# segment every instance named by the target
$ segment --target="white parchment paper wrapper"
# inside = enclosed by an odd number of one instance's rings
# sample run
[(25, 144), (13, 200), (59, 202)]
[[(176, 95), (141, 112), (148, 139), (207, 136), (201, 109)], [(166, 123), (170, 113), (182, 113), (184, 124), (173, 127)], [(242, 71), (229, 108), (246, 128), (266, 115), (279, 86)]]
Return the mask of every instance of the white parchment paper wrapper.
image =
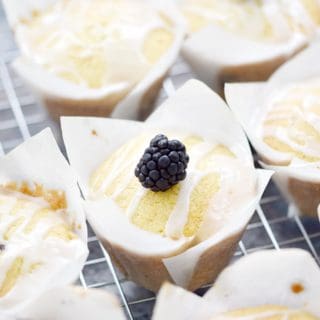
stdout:
[[(71, 164), (79, 174), (80, 184), (85, 196), (88, 196), (89, 179), (93, 172), (114, 150), (139, 133), (151, 129), (178, 130), (201, 136), (207, 140), (223, 144), (227, 146), (247, 162), (251, 162), (252, 158), (247, 140), (244, 133), (221, 98), (200, 82), (195, 80), (190, 80), (151, 115), (145, 123), (120, 120), (89, 118), (62, 118), (62, 124), (63, 136)], [(112, 200), (107, 198), (99, 201), (87, 201), (85, 205), (88, 218), (98, 233), (131, 251), (150, 256), (154, 255), (173, 256), (163, 261), (172, 279), (181, 286), (187, 286), (193, 273), (194, 268), (203, 252), (210, 247), (218, 246), (220, 241), (240, 232), (249, 221), (271, 175), (272, 171), (256, 170), (257, 188), (256, 194), (247, 205), (238, 212), (234, 212), (229, 222), (219, 231), (207, 240), (177, 255), (172, 253), (183, 250), (187, 242), (180, 240), (175, 241), (140, 229), (129, 222)], [(117, 224), (110, 224), (111, 220), (117, 220)], [(92, 135), (92, 130), (96, 131), (97, 135)]]
[[(319, 317), (320, 313), (320, 307), (319, 303), (320, 293), (320, 271), (319, 267), (309, 252), (299, 249), (283, 249), (281, 250), (267, 250), (254, 253), (242, 258), (229, 267), (224, 270), (220, 275), (212, 288), (206, 293), (204, 297), (210, 304), (215, 314), (232, 310), (265, 305), (273, 305), (284, 306), (296, 309), (302, 309), (312, 313), (315, 316)], [(303, 291), (298, 294), (291, 290), (294, 284), (303, 286)]]
[[(165, 76), (169, 69), (176, 59), (179, 53), (185, 33), (185, 22), (173, 2), (169, 0), (164, 0), (160, 1), (154, 0), (141, 0), (149, 3), (157, 9), (165, 13), (174, 22), (174, 29), (175, 39), (172, 45), (155, 65), (151, 69), (141, 81), (129, 92), (127, 96), (114, 107), (111, 117), (121, 118), (136, 119), (140, 116), (140, 105), (144, 96), (158, 80)], [(51, 99), (68, 99), (79, 102), (84, 101), (88, 102), (92, 101), (93, 107), (96, 101), (106, 99), (109, 95), (119, 93), (123, 90), (123, 85), (104, 87), (97, 89), (92, 89), (77, 85), (60, 78), (50, 73), (38, 65), (22, 56), (14, 60), (14, 69), (26, 82), (42, 100)], [(33, 1), (27, 0), (22, 2), (19, 0), (3, 0), (4, 6), (9, 23), (14, 30), (18, 26), (20, 18), (29, 18), (34, 10), (42, 10), (60, 0), (39, 0)]]
[[(244, 83), (226, 84), (225, 93), (228, 104), (242, 125), (255, 149), (261, 157), (275, 163), (280, 163), (291, 159), (287, 154), (277, 152), (268, 146), (262, 141), (262, 137), (258, 133), (258, 123), (262, 121), (267, 111), (268, 103), (273, 96), (276, 95), (289, 85), (316, 77), (320, 77), (320, 66), (319, 62), (320, 50), (320, 42), (318, 41), (286, 63), (274, 73), (270, 79), (266, 82), (254, 83)], [(294, 159), (289, 166), (279, 166), (262, 164), (263, 166), (276, 172), (274, 178), (282, 192), (290, 199), (293, 199), (287, 187), (288, 178), (295, 178), (303, 181), (315, 183), (320, 183), (320, 172), (317, 168), (320, 163), (303, 163), (298, 159)]]
[(21, 242), (18, 246), (14, 245), (10, 246), (10, 239), (6, 249), (14, 256), (18, 251), (25, 259), (39, 257), (43, 254), (47, 257), (51, 251), (54, 255), (51, 262), (26, 276), (22, 275), (18, 280), (15, 286), (7, 295), (0, 299), (0, 314), (13, 314), (38, 297), (51, 288), (71, 283), (76, 280), (82, 268), (88, 254), (87, 245), (87, 232), (84, 213), (81, 203), (80, 193), (77, 184), (76, 176), (61, 153), (50, 130), (46, 129), (28, 140), (8, 154), (0, 159), (0, 185), (12, 182), (20, 183), (25, 182), (32, 188), (35, 182), (47, 189), (61, 190), (65, 192), (67, 204), (68, 222), (77, 226), (75, 231), (79, 238), (72, 241), (64, 247), (64, 251), (58, 252), (56, 251), (63, 246), (61, 244), (55, 248), (51, 242), (51, 247), (44, 246), (40, 243), (36, 246)]
[(85, 289), (81, 287), (73, 286), (67, 286), (69, 287), (64, 287), (53, 289), (45, 293), (30, 305), (22, 310), (17, 317), (12, 317), (12, 319), (19, 320), (27, 319), (30, 320), (42, 320), (46, 319), (55, 320), (68, 320), (72, 319), (81, 320), (86, 320), (90, 319), (99, 320), (125, 320), (123, 312), (117, 299), (106, 291), (97, 289)]

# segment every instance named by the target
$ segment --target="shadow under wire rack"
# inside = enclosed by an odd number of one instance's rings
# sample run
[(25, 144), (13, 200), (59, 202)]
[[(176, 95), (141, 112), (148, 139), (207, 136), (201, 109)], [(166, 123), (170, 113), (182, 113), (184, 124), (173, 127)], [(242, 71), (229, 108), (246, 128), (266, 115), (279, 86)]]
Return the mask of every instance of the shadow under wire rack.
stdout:
[[(51, 127), (58, 141), (62, 145), (58, 126), (48, 118), (47, 114), (37, 103), (32, 95), (19, 77), (15, 75), (11, 67), (11, 63), (18, 53), (0, 4), (0, 156), (10, 151), (29, 137), (47, 127)], [(288, 203), (280, 194), (274, 184), (270, 183), (264, 195), (251, 220), (234, 256), (234, 260), (253, 251), (265, 249), (296, 247), (309, 250), (320, 265), (320, 225), (315, 219), (288, 215)], [(78, 283), (87, 288), (102, 288), (118, 295), (128, 319), (133, 320), (150, 319), (155, 300), (154, 294), (125, 279), (112, 263), (108, 255), (105, 251), (89, 226), (88, 246), (90, 251), (89, 256), (79, 277)], [(159, 104), (174, 92), (179, 86), (192, 77), (191, 71), (183, 61), (179, 59), (164, 82), (157, 103)], [(196, 291), (200, 295), (204, 293), (210, 285)]]

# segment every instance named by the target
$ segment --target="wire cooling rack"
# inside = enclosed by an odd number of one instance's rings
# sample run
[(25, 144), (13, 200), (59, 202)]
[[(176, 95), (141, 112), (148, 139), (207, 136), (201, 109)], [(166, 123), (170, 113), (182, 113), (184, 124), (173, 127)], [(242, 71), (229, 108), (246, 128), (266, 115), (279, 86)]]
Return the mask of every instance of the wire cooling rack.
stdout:
[[(7, 153), (26, 139), (49, 125), (55, 134), (61, 146), (61, 136), (57, 125), (50, 120), (43, 109), (39, 106), (32, 95), (24, 85), (22, 81), (14, 74), (10, 65), (17, 54), (17, 51), (0, 4), (0, 155)], [(251, 252), (263, 249), (293, 247), (299, 247), (310, 251), (320, 265), (320, 225), (316, 219), (288, 215), (288, 204), (280, 195), (274, 184), (270, 183), (241, 241), (235, 254), (234, 259)], [(114, 293), (119, 296), (128, 319), (133, 320), (150, 319), (155, 299), (154, 295), (150, 292), (125, 279), (113, 265), (108, 255), (99, 242), (89, 226), (89, 232), (88, 245), (90, 252), (88, 259), (79, 277), (78, 283), (87, 288), (103, 288)], [(188, 79), (192, 78), (192, 73), (180, 59), (174, 66), (169, 77), (165, 80), (158, 99), (158, 105), (169, 96), (183, 83)], [(207, 286), (198, 290), (197, 293), (202, 294), (211, 286)]]

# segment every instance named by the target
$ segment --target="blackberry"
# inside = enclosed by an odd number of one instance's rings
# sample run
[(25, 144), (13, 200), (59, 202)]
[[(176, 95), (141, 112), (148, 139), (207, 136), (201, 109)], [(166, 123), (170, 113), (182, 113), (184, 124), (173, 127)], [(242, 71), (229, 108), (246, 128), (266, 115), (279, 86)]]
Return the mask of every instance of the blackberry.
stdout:
[(146, 148), (143, 155), (135, 169), (135, 175), (144, 187), (156, 192), (159, 191), (165, 191), (180, 181), (184, 180), (186, 176), (186, 170), (189, 160), (189, 156), (187, 155), (185, 146), (179, 140), (169, 140), (164, 134), (158, 134), (152, 139), (148, 148)]

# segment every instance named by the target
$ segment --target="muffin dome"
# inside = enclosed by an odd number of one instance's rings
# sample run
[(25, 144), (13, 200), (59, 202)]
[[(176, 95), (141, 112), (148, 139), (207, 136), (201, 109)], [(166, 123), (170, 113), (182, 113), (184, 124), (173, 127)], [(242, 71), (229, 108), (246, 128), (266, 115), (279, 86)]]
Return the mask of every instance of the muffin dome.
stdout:
[(173, 23), (165, 12), (157, 10), (143, 1), (113, 0), (100, 0), (86, 1), (62, 0), (55, 3), (42, 11), (34, 11), (31, 17), (23, 19), (16, 29), (16, 36), (24, 57), (37, 64), (58, 77), (78, 85), (90, 88), (100, 88), (106, 86), (119, 88), (119, 99), (126, 95), (136, 83), (142, 79), (150, 69), (172, 45), (175, 36), (172, 27)]
[(275, 151), (287, 155), (287, 162), (283, 164), (288, 165), (294, 158), (304, 162), (315, 162), (320, 161), (320, 131), (317, 124), (320, 119), (320, 78), (315, 78), (290, 85), (279, 92), (268, 102), (267, 111), (261, 125), (261, 133), (265, 144)]
[[(246, 163), (241, 155), (237, 155), (224, 145), (205, 140), (202, 136), (183, 134), (168, 134), (166, 136), (181, 140), (186, 147), (190, 159), (186, 179), (163, 193), (155, 192), (144, 188), (134, 174), (135, 166), (144, 150), (154, 135), (152, 133), (143, 135), (133, 139), (113, 153), (93, 174), (91, 181), (91, 197), (94, 198), (100, 194), (110, 197), (126, 214), (133, 224), (144, 230), (150, 231), (170, 238), (177, 239), (185, 237), (197, 237), (199, 241), (203, 240), (221, 227), (226, 220), (222, 219), (220, 212), (224, 212), (224, 219), (243, 206), (256, 192), (256, 180), (254, 176), (254, 171), (250, 162)], [(242, 181), (248, 181), (245, 189), (240, 188)], [(228, 198), (231, 193), (233, 198), (232, 203)]]

